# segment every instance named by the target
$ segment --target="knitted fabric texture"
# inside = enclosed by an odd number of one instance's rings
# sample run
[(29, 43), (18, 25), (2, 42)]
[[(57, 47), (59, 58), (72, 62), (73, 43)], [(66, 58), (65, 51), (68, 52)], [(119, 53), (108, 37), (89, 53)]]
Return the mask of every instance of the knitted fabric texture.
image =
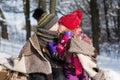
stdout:
[(32, 17), (38, 21), (40, 17), (41, 17), (44, 12), (45, 11), (41, 8), (39, 8), (35, 9), (35, 10), (32, 16), (34, 16)]
[(54, 15), (56, 14), (51, 14), (45, 13), (40, 17), (40, 21), (39, 19), (38, 24), (40, 28), (49, 29), (56, 23), (57, 23), (58, 20), (56, 16)]
[(62, 16), (59, 20), (58, 22), (66, 27), (71, 30), (73, 30), (79, 27), (79, 26), (81, 22), (82, 16), (82, 12), (79, 10), (74, 10), (73, 12)]

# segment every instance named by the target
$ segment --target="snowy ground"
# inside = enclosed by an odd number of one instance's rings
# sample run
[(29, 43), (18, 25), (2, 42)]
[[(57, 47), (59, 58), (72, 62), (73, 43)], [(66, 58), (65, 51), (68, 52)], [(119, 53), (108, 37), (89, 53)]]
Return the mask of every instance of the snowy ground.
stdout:
[(109, 76), (111, 79), (112, 80), (120, 80), (120, 59), (116, 59), (106, 56), (98, 56), (97, 60), (98, 62), (98, 66), (99, 64), (100, 68), (106, 70), (104, 71), (108, 71), (109, 75)]

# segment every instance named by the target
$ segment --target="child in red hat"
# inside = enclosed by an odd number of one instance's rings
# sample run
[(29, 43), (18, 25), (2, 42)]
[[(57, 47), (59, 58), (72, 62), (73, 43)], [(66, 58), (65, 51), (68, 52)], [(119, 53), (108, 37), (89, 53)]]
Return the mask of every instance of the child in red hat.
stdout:
[[(72, 37), (66, 45), (64, 45), (64, 48), (67, 50), (64, 50), (63, 55), (64, 53), (64, 58), (68, 64), (70, 60), (71, 61), (70, 66), (72, 63), (72, 68), (70, 68), (69, 64), (66, 66), (65, 67), (66, 75), (65, 73), (66, 77), (66, 80), (88, 80), (88, 78), (84, 77), (83, 69), (90, 77), (94, 77), (97, 73), (97, 63), (93, 61), (92, 61), (94, 57), (95, 60), (95, 54), (96, 56), (95, 50), (94, 46), (93, 48), (90, 38), (87, 35), (83, 34), (82, 29), (80, 26), (80, 25), (82, 18), (82, 12), (79, 10), (74, 10), (73, 12), (62, 16), (59, 20), (59, 25), (58, 32), (63, 33), (67, 31), (71, 31), (72, 33)], [(69, 45), (69, 48), (66, 49), (67, 45)], [(73, 70), (71, 73), (70, 70)], [(61, 42), (63, 41), (62, 39)], [(75, 46), (77, 45), (77, 47)], [(70, 55), (71, 53), (71, 57)], [(73, 58), (73, 62), (72, 60)], [(81, 46), (82, 45), (84, 46)], [(76, 47), (76, 50), (75, 48)], [(96, 70), (93, 70), (94, 69)]]

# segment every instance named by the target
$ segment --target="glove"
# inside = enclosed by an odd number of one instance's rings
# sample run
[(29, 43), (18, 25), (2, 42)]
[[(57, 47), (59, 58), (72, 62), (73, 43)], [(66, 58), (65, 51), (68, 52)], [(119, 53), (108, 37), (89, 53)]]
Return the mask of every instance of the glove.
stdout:
[(48, 44), (49, 50), (51, 55), (55, 55), (56, 54), (56, 50), (57, 44), (56, 42), (49, 42)]
[(70, 31), (66, 31), (68, 32), (64, 32), (60, 41), (58, 44), (58, 46), (56, 48), (57, 51), (60, 56), (62, 56), (65, 50), (64, 48), (66, 43), (67, 43), (70, 38), (72, 38), (72, 32)]

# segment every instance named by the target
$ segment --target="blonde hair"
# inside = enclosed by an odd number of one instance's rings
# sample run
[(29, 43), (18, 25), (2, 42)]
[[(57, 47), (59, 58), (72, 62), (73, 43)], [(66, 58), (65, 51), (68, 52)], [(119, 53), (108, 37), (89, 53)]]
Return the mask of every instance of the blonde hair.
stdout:
[(81, 31), (83, 30), (79, 28), (75, 28), (77, 29), (72, 30), (73, 36), (73, 38), (78, 38), (80, 35), (80, 31)]

